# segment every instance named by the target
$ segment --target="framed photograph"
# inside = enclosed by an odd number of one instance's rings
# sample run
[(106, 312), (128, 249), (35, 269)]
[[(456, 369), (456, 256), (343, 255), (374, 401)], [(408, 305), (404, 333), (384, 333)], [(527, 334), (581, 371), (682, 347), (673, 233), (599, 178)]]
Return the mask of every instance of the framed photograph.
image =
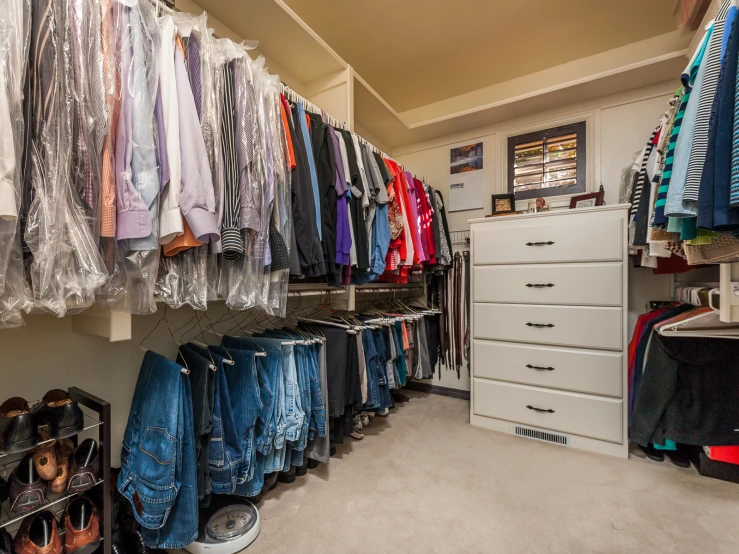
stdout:
[(570, 205), (570, 209), (600, 206), (604, 205), (604, 191), (600, 189), (600, 191), (593, 193), (575, 196), (571, 197)]
[(506, 194), (492, 195), (492, 213), (494, 214), (511, 212), (515, 211), (515, 197), (513, 193)]

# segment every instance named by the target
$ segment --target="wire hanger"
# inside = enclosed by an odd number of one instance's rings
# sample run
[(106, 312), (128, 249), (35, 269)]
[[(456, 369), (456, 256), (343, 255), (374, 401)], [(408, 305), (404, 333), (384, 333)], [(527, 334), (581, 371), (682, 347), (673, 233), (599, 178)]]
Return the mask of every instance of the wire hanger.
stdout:
[(162, 317), (158, 321), (154, 328), (142, 339), (139, 346), (142, 351), (146, 352), (149, 350), (144, 345), (144, 343), (156, 330), (163, 321), (166, 324), (168, 331), (173, 342), (177, 345), (179, 353), (184, 363), (185, 367), (181, 369), (181, 373), (188, 375), (190, 374), (189, 367), (183, 354), (180, 349), (181, 345), (176, 340), (170, 326), (168, 321), (165, 320), (167, 312), (167, 306), (165, 303)]

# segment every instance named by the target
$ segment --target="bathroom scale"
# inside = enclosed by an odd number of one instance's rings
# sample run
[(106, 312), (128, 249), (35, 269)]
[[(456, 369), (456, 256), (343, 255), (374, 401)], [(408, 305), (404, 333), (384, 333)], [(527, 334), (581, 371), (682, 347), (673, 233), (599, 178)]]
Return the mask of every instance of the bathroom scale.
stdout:
[(236, 554), (251, 544), (257, 537), (260, 531), (260, 519), (258, 511), (254, 505), (245, 501), (221, 508), (208, 518), (195, 541), (186, 547), (186, 551), (192, 554)]

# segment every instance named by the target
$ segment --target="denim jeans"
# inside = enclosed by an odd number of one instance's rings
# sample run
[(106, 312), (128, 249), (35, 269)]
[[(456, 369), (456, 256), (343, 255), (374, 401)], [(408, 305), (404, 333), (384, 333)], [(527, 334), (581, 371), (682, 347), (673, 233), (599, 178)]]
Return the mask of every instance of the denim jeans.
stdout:
[[(318, 433), (318, 437), (310, 441), (306, 450), (306, 456), (321, 463), (328, 463), (330, 458), (330, 442), (329, 435), (330, 433), (329, 422), (326, 416), (326, 409), (328, 405), (328, 388), (326, 358), (326, 347), (324, 343), (320, 343), (315, 345), (313, 352), (314, 356), (314, 361), (319, 379), (319, 393), (321, 398), (321, 402), (320, 406), (322, 417), (318, 416), (316, 417)], [(321, 433), (321, 424), (323, 424), (323, 433)]]
[[(267, 360), (271, 367), (273, 379), (263, 386), (260, 380), (260, 388), (270, 387), (275, 391), (273, 404), (274, 438), (268, 442), (258, 440), (258, 449), (264, 456), (264, 475), (277, 471), (281, 471), (285, 461), (285, 450), (288, 430), (294, 434), (296, 430), (293, 422), (288, 427), (287, 398), (287, 380), (284, 375), (288, 368), (288, 361), (292, 354), (292, 346), (281, 346), (282, 340), (261, 336), (259, 337), (223, 337), (224, 345), (237, 344), (257, 344), (268, 352), (268, 357), (259, 359)], [(246, 484), (237, 490), (237, 494), (253, 492), (255, 494), (256, 484)]]
[(309, 436), (309, 441), (317, 437), (324, 437), (326, 434), (326, 414), (322, 390), (322, 381), (320, 373), (318, 351), (321, 345), (315, 344), (308, 347), (308, 353), (311, 405), (311, 423), (309, 428), (312, 432)]
[(147, 546), (154, 548), (183, 548), (197, 538), (198, 505), (197, 476), (190, 377), (181, 373), (182, 366), (149, 350), (144, 357), (136, 385), (121, 452), (121, 469), (117, 483), (118, 491), (131, 502), (136, 520), (142, 525), (141, 533)]
[[(295, 442), (299, 440), (305, 417), (305, 413), (303, 410), (300, 395), (300, 389), (298, 379), (295, 346), (291, 345), (282, 345), (282, 366), (283, 388), (285, 392), (285, 397), (284, 410), (286, 426), (285, 437), (285, 441)], [(278, 332), (268, 332), (267, 336), (272, 337), (277, 342), (281, 342), (284, 338), (291, 339), (289, 336), (278, 337)], [(274, 446), (281, 447), (276, 442)]]
[(376, 346), (376, 334), (379, 335), (380, 331), (369, 330), (362, 333), (363, 344), (367, 369), (367, 402), (363, 405), (364, 409), (373, 410), (380, 408), (380, 399), (378, 379), (378, 363), (384, 363), (384, 358), (379, 357)]
[(210, 349), (205, 349), (193, 344), (187, 345), (203, 356), (213, 360), (215, 367), (216, 385), (214, 401), (213, 424), (209, 449), (209, 462), (212, 492), (216, 494), (230, 494), (234, 492), (242, 460), (241, 455), (241, 441), (236, 431), (236, 425), (232, 408), (231, 397), (225, 371), (227, 364), (222, 363), (226, 357), (220, 355)]
[(209, 504), (209, 496), (211, 492), (209, 460), (209, 447), (212, 429), (212, 420), (215, 389), (215, 374), (210, 368), (211, 361), (194, 352), (186, 345), (181, 345), (176, 362), (182, 366), (187, 366), (190, 372), (189, 378), (191, 385), (196, 455), (198, 494), (199, 501), (207, 500), (203, 505)]
[(253, 337), (238, 337), (224, 336), (222, 342), (227, 348), (266, 351), (267, 357), (257, 357), (257, 373), (262, 409), (255, 426), (256, 449), (255, 456), (255, 464), (253, 477), (245, 482), (237, 485), (234, 494), (241, 496), (251, 497), (259, 494), (263, 486), (266, 464), (266, 458), (274, 453), (276, 441), (284, 445), (285, 428), (284, 415), (284, 393), (282, 381), (282, 352), (279, 342), (272, 339)]
[(234, 361), (234, 365), (225, 365), (225, 373), (228, 384), (237, 437), (241, 437), (241, 458), (242, 462), (237, 475), (237, 484), (242, 483), (253, 477), (255, 466), (256, 443), (255, 438), (255, 424), (262, 410), (257, 374), (255, 352), (250, 350), (238, 349), (226, 349), (218, 347), (211, 347), (212, 351), (220, 355), (229, 354)]

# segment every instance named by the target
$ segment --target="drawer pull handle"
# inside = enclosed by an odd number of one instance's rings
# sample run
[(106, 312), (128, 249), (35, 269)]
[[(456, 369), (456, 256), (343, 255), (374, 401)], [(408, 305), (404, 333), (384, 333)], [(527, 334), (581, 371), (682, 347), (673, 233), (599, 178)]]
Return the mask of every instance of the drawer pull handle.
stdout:
[(543, 328), (552, 328), (556, 325), (552, 324), (541, 324), (529, 322), (525, 324), (530, 327)]
[(540, 246), (555, 245), (554, 241), (543, 241), (541, 242), (527, 242), (526, 245), (529, 246)]
[(550, 288), (555, 286), (555, 285), (551, 283), (545, 284), (535, 284), (529, 283), (525, 286), (531, 288)]
[(534, 407), (530, 405), (525, 406), (531, 410), (541, 413), (555, 413), (555, 411), (551, 409), (543, 409)]
[(552, 367), (535, 366), (527, 363), (526, 367), (530, 369), (534, 369), (540, 371), (552, 371), (556, 369)]

